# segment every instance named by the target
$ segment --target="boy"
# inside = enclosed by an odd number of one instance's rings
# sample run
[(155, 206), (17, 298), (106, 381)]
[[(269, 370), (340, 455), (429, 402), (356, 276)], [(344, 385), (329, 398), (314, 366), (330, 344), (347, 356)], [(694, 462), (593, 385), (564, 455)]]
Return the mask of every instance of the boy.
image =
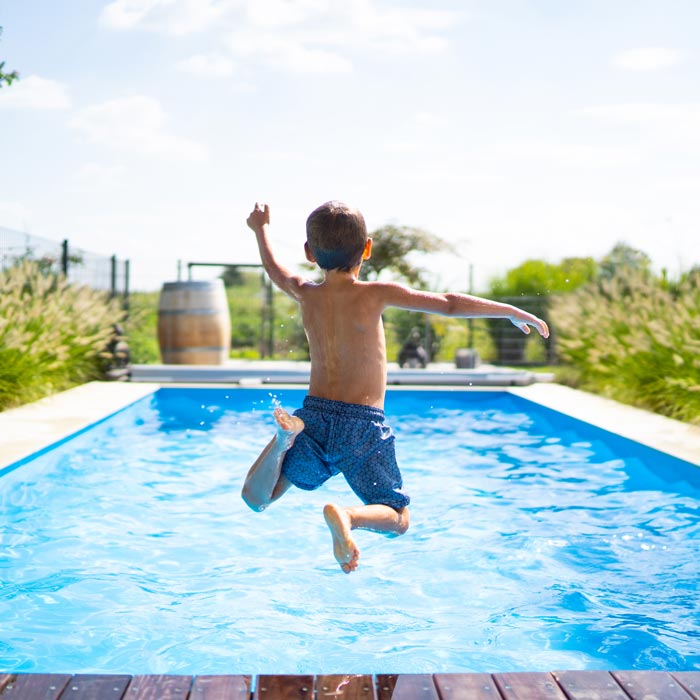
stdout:
[(317, 488), (330, 477), (341, 472), (364, 505), (349, 508), (327, 503), (323, 513), (331, 534), (335, 557), (345, 574), (357, 569), (360, 553), (350, 533), (356, 528), (396, 535), (403, 534), (409, 526), (408, 495), (403, 492), (401, 475), (395, 459), (393, 431), (384, 423), (383, 409), (386, 384), (386, 351), (381, 312), (391, 306), (422, 312), (461, 317), (504, 317), (527, 334), (532, 324), (543, 337), (548, 337), (548, 327), (542, 320), (516, 307), (464, 294), (423, 292), (390, 282), (362, 282), (358, 278), (362, 262), (370, 257), (372, 245), (361, 212), (334, 201), (319, 206), (307, 219), (306, 259), (323, 269), (324, 281), (316, 283), (286, 269), (274, 256), (268, 238), (269, 206), (256, 204), (246, 223), (255, 232), (263, 266), (274, 284), (299, 303), (310, 350), (311, 366), (309, 389), (302, 408), (290, 415), (278, 407), (274, 413), (279, 429), (249, 471), (241, 495), (252, 510), (261, 511), (284, 494), (292, 485), (308, 490)]

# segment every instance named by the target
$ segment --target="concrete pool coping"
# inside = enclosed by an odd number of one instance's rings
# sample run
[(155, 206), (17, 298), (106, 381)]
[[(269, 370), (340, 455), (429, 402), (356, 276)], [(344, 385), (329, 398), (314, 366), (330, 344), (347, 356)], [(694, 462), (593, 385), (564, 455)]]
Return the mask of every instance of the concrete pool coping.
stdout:
[[(30, 404), (0, 412), (0, 471), (83, 430), (162, 387), (203, 386), (201, 383), (137, 382), (92, 382)], [(471, 391), (506, 391), (696, 465), (700, 465), (700, 427), (684, 423), (591, 394), (553, 383), (548, 382), (521, 386), (494, 387), (480, 386), (411, 385), (392, 389)], [(209, 383), (204, 386), (223, 386), (234, 389), (231, 384)], [(261, 386), (256, 383), (244, 383), (239, 386)]]
[[(278, 384), (308, 384), (310, 372), (310, 362), (274, 360), (237, 360), (233, 359), (222, 365), (166, 365), (160, 364), (132, 365), (130, 375), (131, 382), (206, 383), (217, 383), (247, 385)], [(397, 363), (387, 363), (387, 385), (392, 386), (423, 386), (427, 385), (442, 386), (525, 386), (544, 381), (552, 381), (553, 374), (533, 372), (528, 369), (518, 369), (482, 364), (472, 369), (458, 368), (452, 363), (429, 363), (426, 368), (400, 368)]]

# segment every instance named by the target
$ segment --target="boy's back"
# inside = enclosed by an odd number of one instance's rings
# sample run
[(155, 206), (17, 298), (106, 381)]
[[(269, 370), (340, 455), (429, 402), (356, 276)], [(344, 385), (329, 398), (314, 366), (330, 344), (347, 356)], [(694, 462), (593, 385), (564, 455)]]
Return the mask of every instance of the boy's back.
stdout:
[(375, 283), (358, 281), (351, 272), (329, 271), (321, 284), (307, 283), (300, 288), (299, 295), (303, 323), (309, 343), (311, 360), (310, 395), (335, 400), (383, 408), (386, 379), (386, 359), (385, 338), (381, 315), (383, 306), (379, 302)]
[(524, 332), (529, 334), (532, 323), (543, 336), (549, 335), (546, 323), (531, 314), (510, 305), (458, 293), (436, 293), (413, 289), (391, 282), (363, 282), (358, 279), (362, 262), (371, 256), (372, 244), (360, 213), (337, 202), (329, 202), (313, 211), (307, 222), (306, 258), (311, 262), (318, 263), (324, 273), (324, 281), (316, 283), (290, 271), (278, 261), (272, 252), (267, 236), (270, 217), (269, 207), (257, 205), (248, 219), (248, 225), (255, 231), (263, 264), (273, 282), (301, 305), (303, 325), (309, 341), (311, 360), (310, 396), (383, 408), (386, 380), (386, 348), (381, 313), (386, 308), (392, 306), (415, 311), (462, 317), (490, 316), (507, 318)]

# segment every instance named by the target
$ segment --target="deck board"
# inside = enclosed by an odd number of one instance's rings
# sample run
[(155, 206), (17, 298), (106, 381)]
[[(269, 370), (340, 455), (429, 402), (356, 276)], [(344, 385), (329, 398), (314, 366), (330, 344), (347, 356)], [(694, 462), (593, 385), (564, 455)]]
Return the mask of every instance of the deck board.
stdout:
[(172, 675), (135, 675), (128, 685), (125, 696), (125, 700), (188, 700), (192, 683), (192, 676)]
[(190, 696), (191, 700), (250, 700), (251, 692), (252, 676), (248, 675), (203, 675), (195, 677)]
[(180, 675), (14, 674), (0, 673), (0, 700), (700, 700), (700, 671), (664, 672), (658, 671), (555, 671), (551, 672), (402, 674), (363, 675), (359, 674), (293, 675)]
[(431, 674), (403, 674), (399, 675), (389, 674), (379, 674), (377, 678), (377, 700), (440, 700)]
[(376, 691), (373, 677), (369, 675), (362, 675), (333, 674), (317, 676), (315, 686), (317, 700), (376, 700)]
[(5, 674), (0, 677), (0, 695), (3, 699), (22, 700), (29, 698), (33, 700), (57, 700), (73, 676), (66, 674)]
[(700, 700), (700, 671), (688, 671), (686, 672), (674, 672), (672, 675), (676, 681), (684, 687), (684, 688), (694, 700)]
[(120, 700), (124, 695), (127, 687), (133, 678), (128, 675), (81, 674), (73, 676), (60, 695), (60, 700)]
[(559, 671), (552, 673), (555, 679), (566, 694), (569, 700), (630, 700), (628, 696), (609, 672), (605, 671)]
[(566, 695), (559, 686), (552, 674), (543, 672), (525, 672), (521, 673), (500, 673), (494, 674), (494, 678), (504, 700), (567, 700)]
[(492, 676), (486, 673), (467, 673), (463, 674), (435, 674), (433, 678), (441, 700), (501, 700), (502, 696)]
[(654, 671), (614, 671), (612, 674), (632, 700), (689, 700), (693, 697), (673, 677), (670, 673)]
[(314, 690), (314, 676), (310, 675), (297, 675), (293, 676), (277, 675), (262, 675), (258, 677), (255, 692), (255, 700), (313, 700)]

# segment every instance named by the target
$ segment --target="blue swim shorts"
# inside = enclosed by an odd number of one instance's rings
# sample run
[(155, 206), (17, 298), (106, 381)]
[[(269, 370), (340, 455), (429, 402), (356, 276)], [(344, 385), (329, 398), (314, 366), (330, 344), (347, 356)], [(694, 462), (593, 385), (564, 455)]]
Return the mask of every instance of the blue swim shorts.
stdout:
[(337, 401), (306, 395), (302, 408), (293, 413), (304, 421), (305, 426), (286, 455), (282, 467), (282, 474), (294, 485), (303, 490), (315, 490), (332, 476), (342, 473), (352, 489), (365, 504), (383, 504), (399, 509), (409, 504), (410, 498), (402, 490), (402, 479), (395, 456), (393, 431), (384, 422), (384, 411), (374, 407)]

